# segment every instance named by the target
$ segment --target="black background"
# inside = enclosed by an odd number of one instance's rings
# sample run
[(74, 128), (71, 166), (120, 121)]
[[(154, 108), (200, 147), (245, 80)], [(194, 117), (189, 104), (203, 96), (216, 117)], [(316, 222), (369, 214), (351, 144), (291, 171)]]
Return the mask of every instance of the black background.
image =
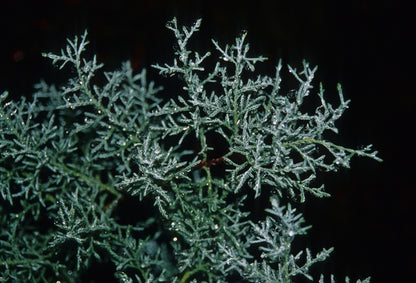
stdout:
[[(49, 0), (44, 1), (2, 1), (0, 8), (0, 20), (2, 31), (0, 37), (0, 91), (7, 90), (14, 96), (29, 95), (33, 90), (33, 85), (43, 78), (48, 82), (59, 81), (60, 77), (47, 60), (41, 57), (41, 52), (50, 51), (58, 52), (64, 45), (66, 38), (81, 34), (87, 29), (91, 43), (90, 48), (105, 65), (106, 70), (117, 69), (122, 61), (131, 60), (136, 71), (157, 62), (171, 61), (173, 38), (163, 25), (175, 15), (181, 24), (191, 25), (197, 18), (203, 17), (202, 27), (192, 44), (202, 52), (212, 48), (209, 39), (214, 38), (223, 43), (231, 43), (243, 30), (247, 29), (252, 55), (262, 54), (269, 58), (263, 69), (271, 74), (280, 57), (286, 63), (300, 67), (304, 58), (313, 65), (319, 65), (317, 81), (322, 81), (328, 96), (336, 96), (336, 85), (339, 81), (343, 86), (345, 97), (352, 100), (349, 110), (337, 125), (341, 129), (338, 141), (344, 145), (355, 147), (373, 143), (384, 163), (362, 158), (353, 159), (352, 169), (325, 176), (323, 180), (332, 198), (310, 201), (299, 208), (304, 211), (307, 223), (313, 225), (306, 243), (316, 252), (322, 247), (336, 246), (330, 261), (320, 267), (319, 272), (333, 273), (340, 279), (349, 274), (354, 279), (371, 275), (374, 282), (412, 282), (411, 269), (415, 262), (413, 255), (416, 233), (413, 202), (416, 188), (413, 181), (415, 153), (413, 141), (415, 105), (414, 63), (412, 42), (415, 36), (412, 9), (397, 1), (342, 0), (291, 1), (287, 0), (265, 1), (186, 0), (166, 1), (155, 0), (133, 1), (115, 1)], [(162, 82), (155, 72), (151, 71), (149, 76), (157, 82)]]

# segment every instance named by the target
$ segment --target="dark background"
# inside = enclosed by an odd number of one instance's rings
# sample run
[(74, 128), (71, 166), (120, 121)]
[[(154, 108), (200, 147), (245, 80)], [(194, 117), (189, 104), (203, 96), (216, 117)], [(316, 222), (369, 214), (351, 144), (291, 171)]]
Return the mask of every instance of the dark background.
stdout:
[[(321, 200), (314, 199), (299, 208), (304, 211), (307, 223), (313, 225), (306, 242), (315, 252), (324, 247), (336, 246), (330, 261), (320, 265), (319, 272), (334, 273), (340, 281), (346, 274), (355, 279), (371, 275), (374, 282), (413, 282), (411, 268), (416, 262), (413, 255), (416, 232), (413, 206), (416, 187), (413, 182), (415, 153), (413, 141), (415, 105), (414, 60), (412, 41), (415, 36), (412, 9), (397, 1), (320, 0), (312, 1), (280, 0), (272, 1), (180, 0), (172, 1), (149, 0), (139, 1), (67, 0), (21, 1), (2, 1), (0, 8), (1, 40), (0, 47), (0, 91), (7, 90), (14, 96), (29, 95), (33, 90), (33, 85), (43, 78), (52, 83), (60, 79), (56, 71), (46, 59), (41, 57), (41, 52), (50, 51), (58, 52), (64, 46), (66, 38), (81, 34), (87, 28), (91, 43), (90, 48), (105, 65), (106, 70), (117, 69), (122, 61), (131, 60), (136, 71), (157, 62), (171, 61), (173, 38), (163, 25), (175, 15), (181, 24), (191, 25), (197, 18), (203, 17), (202, 27), (192, 44), (202, 52), (212, 48), (209, 39), (214, 38), (223, 43), (230, 43), (243, 31), (247, 29), (252, 55), (262, 54), (270, 58), (263, 68), (271, 74), (280, 57), (286, 63), (300, 67), (304, 58), (313, 65), (319, 65), (317, 81), (322, 81), (329, 97), (336, 96), (336, 85), (339, 81), (343, 86), (345, 97), (352, 100), (349, 110), (337, 125), (340, 129), (339, 143), (354, 147), (373, 143), (384, 163), (362, 158), (353, 159), (352, 169), (322, 177), (328, 190), (334, 197)], [(163, 82), (152, 70), (149, 75), (157, 82)]]

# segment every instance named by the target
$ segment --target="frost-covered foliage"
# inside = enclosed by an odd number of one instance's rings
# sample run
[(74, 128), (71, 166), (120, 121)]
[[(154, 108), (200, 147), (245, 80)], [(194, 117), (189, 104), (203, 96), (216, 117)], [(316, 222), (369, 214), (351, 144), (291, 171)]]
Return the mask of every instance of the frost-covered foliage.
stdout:
[[(238, 37), (233, 45), (223, 45), (213, 40), (217, 60), (210, 64), (211, 53), (200, 54), (188, 48), (188, 42), (200, 25), (200, 19), (191, 28), (179, 27), (175, 18), (166, 26), (173, 31), (178, 43), (172, 63), (154, 66), (162, 75), (179, 77), (177, 92), (181, 94), (166, 101), (158, 94), (161, 89), (146, 81), (146, 71), (134, 75), (128, 62), (115, 72), (101, 72), (102, 64), (83, 55), (88, 42), (85, 34), (70, 41), (60, 54), (44, 54), (62, 69), (65, 65), (75, 70), (75, 76), (59, 89), (44, 82), (38, 84), (32, 99), (9, 100), (7, 91), (0, 96), (0, 177), (0, 281), (37, 282), (78, 282), (94, 262), (109, 263), (114, 270), (114, 277), (121, 282), (291, 282), (303, 277), (313, 280), (309, 270), (310, 266), (327, 258), (332, 248), (313, 254), (309, 249), (294, 252), (292, 245), (295, 238), (308, 232), (303, 219), (290, 202), (305, 201), (309, 195), (320, 197), (329, 196), (317, 179), (317, 174), (348, 166), (353, 155), (366, 156), (379, 160), (369, 147), (357, 150), (335, 144), (324, 138), (327, 131), (337, 132), (336, 122), (348, 106), (339, 86), (339, 106), (335, 107), (326, 102), (322, 86), (314, 92), (312, 82), (316, 69), (303, 62), (301, 71), (288, 67), (289, 73), (299, 82), (296, 90), (285, 93), (281, 88), (282, 64), (278, 64), (273, 77), (256, 74), (255, 67), (265, 57), (250, 57), (245, 33)], [(127, 199), (136, 200), (129, 213), (144, 214), (149, 200), (155, 205), (155, 213), (143, 221), (124, 225), (118, 210)], [(271, 199), (260, 220), (251, 218), (252, 202), (260, 196)], [(312, 112), (303, 106), (306, 100), (315, 100), (319, 104)]]

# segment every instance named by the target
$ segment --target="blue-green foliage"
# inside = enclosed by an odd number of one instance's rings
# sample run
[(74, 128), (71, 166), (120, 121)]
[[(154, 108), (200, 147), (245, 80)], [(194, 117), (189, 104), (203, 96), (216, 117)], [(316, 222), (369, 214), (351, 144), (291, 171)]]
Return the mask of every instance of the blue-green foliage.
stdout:
[[(265, 57), (249, 57), (245, 33), (238, 37), (233, 45), (222, 45), (213, 40), (217, 59), (210, 69), (206, 63), (211, 53), (200, 54), (187, 48), (189, 41), (200, 25), (200, 19), (190, 28), (178, 27), (175, 18), (166, 26), (173, 31), (178, 44), (172, 64), (154, 65), (163, 75), (180, 77), (178, 91), (184, 93), (165, 102), (158, 94), (161, 89), (146, 81), (146, 71), (134, 75), (129, 63), (124, 63), (119, 71), (103, 72), (95, 57), (87, 59), (83, 54), (88, 43), (86, 34), (71, 40), (59, 55), (43, 54), (61, 69), (68, 65), (76, 74), (60, 89), (42, 82), (37, 85), (32, 99), (10, 100), (6, 91), (0, 96), (0, 177), (0, 281), (39, 282), (77, 282), (94, 262), (110, 263), (114, 268), (114, 277), (122, 282), (291, 282), (300, 276), (312, 279), (309, 270), (311, 265), (328, 257), (332, 249), (324, 249), (314, 256), (309, 250), (293, 252), (292, 243), (297, 236), (306, 234), (308, 227), (303, 226), (303, 219), (290, 204), (282, 206), (281, 198), (304, 201), (309, 194), (319, 197), (328, 196), (316, 179), (318, 172), (335, 171), (340, 167), (348, 167), (352, 155), (366, 156), (379, 160), (369, 147), (359, 150), (343, 147), (325, 139), (326, 131), (338, 132), (335, 123), (348, 106), (339, 86), (339, 106), (335, 107), (326, 102), (322, 86), (314, 92), (312, 82), (316, 69), (303, 62), (301, 71), (288, 67), (289, 71), (298, 82), (298, 88), (286, 95), (281, 88), (282, 65), (280, 61), (273, 77), (255, 74), (256, 63), (264, 61)], [(130, 214), (143, 214), (149, 199), (156, 207), (154, 215), (133, 224), (122, 224), (118, 209), (125, 199), (135, 199)], [(259, 196), (270, 197), (270, 204), (259, 222), (250, 217), (250, 203)], [(226, 152), (221, 154), (207, 140), (213, 137), (220, 140)], [(303, 109), (304, 100), (315, 100), (320, 104), (312, 111)], [(213, 174), (212, 169), (223, 165), (223, 172)]]

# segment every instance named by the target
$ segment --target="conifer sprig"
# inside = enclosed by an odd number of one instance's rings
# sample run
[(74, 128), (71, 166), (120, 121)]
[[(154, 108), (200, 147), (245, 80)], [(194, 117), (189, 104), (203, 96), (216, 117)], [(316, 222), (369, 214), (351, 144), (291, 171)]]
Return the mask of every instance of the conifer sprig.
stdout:
[[(306, 201), (308, 195), (320, 197), (329, 196), (318, 182), (316, 174), (350, 166), (352, 156), (365, 156), (381, 161), (369, 146), (358, 150), (339, 145), (327, 139), (327, 132), (338, 132), (336, 122), (349, 106), (338, 86), (339, 105), (335, 107), (326, 101), (322, 84), (316, 92), (313, 80), (317, 69), (304, 62), (300, 71), (279, 62), (273, 76), (257, 74), (256, 67), (266, 57), (250, 55), (246, 31), (237, 37), (234, 44), (225, 45), (213, 40), (213, 51), (201, 54), (191, 49), (191, 40), (200, 27), (201, 19), (190, 27), (181, 27), (175, 18), (166, 25), (173, 32), (177, 42), (173, 63), (153, 66), (163, 75), (179, 78), (178, 96), (166, 101), (156, 96), (162, 89), (146, 81), (146, 70), (134, 75), (129, 63), (123, 63), (119, 71), (105, 72), (95, 56), (86, 59), (87, 33), (68, 42), (59, 55), (48, 53), (43, 54), (61, 69), (69, 67), (76, 72), (61, 88), (39, 82), (32, 99), (10, 100), (6, 91), (0, 97), (0, 281), (39, 282), (79, 282), (94, 263), (110, 263), (119, 282), (293, 282), (303, 277), (313, 280), (310, 270), (311, 266), (326, 259), (334, 248), (324, 249), (314, 255), (307, 247), (304, 251), (294, 250), (293, 240), (308, 233), (302, 215), (296, 212), (296, 200)], [(298, 84), (291, 92), (281, 88), (283, 71), (288, 71)], [(251, 203), (258, 197), (271, 200), (265, 209), (253, 217)], [(128, 224), (120, 212), (128, 203), (134, 203), (128, 207), (130, 214), (148, 217)], [(306, 101), (315, 101), (319, 105), (313, 110), (305, 108)]]

